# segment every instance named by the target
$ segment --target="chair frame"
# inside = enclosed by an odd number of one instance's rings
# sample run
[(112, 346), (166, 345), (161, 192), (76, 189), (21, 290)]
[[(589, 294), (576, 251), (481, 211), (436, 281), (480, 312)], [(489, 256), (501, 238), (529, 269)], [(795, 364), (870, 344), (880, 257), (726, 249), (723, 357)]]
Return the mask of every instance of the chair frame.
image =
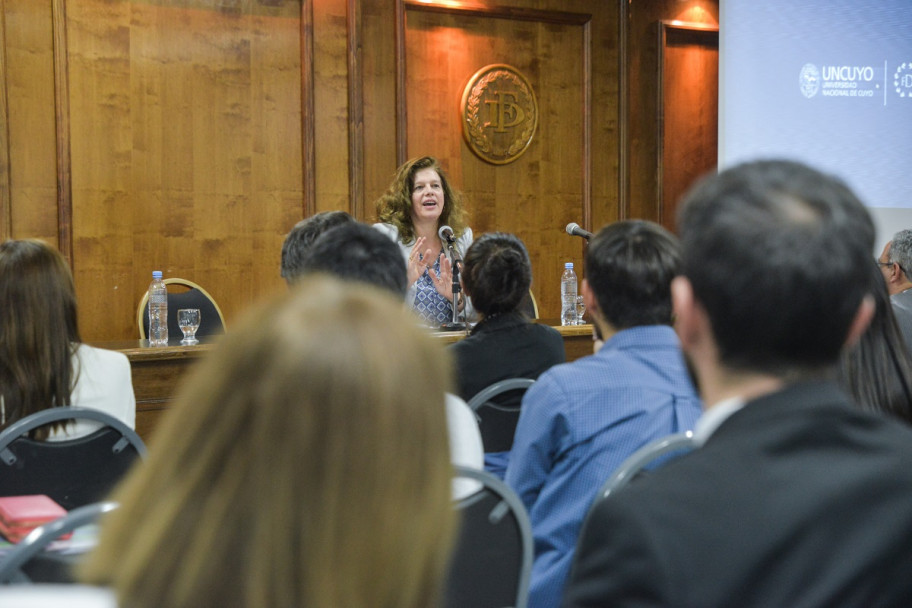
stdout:
[[(522, 542), (521, 565), (518, 580), (515, 608), (527, 608), (532, 565), (534, 558), (534, 543), (529, 516), (525, 507), (515, 492), (505, 483), (492, 474), (482, 470), (474, 469), (456, 465), (454, 469), (454, 478), (467, 478), (480, 482), (484, 489), (492, 490), (506, 505), (508, 509), (514, 514)], [(480, 490), (473, 495), (454, 501), (459, 510), (469, 507), (481, 495)]]
[(118, 508), (119, 504), (112, 501), (105, 501), (76, 508), (63, 516), (34, 529), (19, 543), (12, 548), (0, 561), (0, 585), (28, 582), (28, 577), (22, 572), (21, 568), (50, 544), (54, 540), (78, 528), (95, 522), (103, 515)]
[[(179, 278), (167, 278), (162, 280), (166, 286), (171, 285), (178, 285), (187, 287), (190, 290), (195, 289), (201, 292), (213, 305), (220, 319), (223, 328), (227, 328), (225, 323), (224, 316), (218, 304), (208, 291), (198, 284), (190, 280)], [(140, 339), (145, 340), (147, 337), (144, 325), (144, 316), (148, 301), (148, 290), (143, 295), (139, 303), (137, 311), (137, 322), (139, 329)]]
[(146, 457), (146, 448), (144, 443), (137, 433), (119, 419), (103, 411), (88, 408), (68, 406), (50, 408), (33, 413), (11, 424), (0, 433), (0, 462), (7, 466), (13, 465), (17, 459), (8, 448), (12, 443), (35, 428), (51, 423), (63, 420), (78, 419), (95, 421), (112, 427), (123, 436), (115, 445), (114, 449), (119, 452), (129, 445), (133, 445), (141, 459)]
[[(475, 395), (467, 403), (474, 413), (494, 397), (508, 391), (520, 389), (527, 389), (533, 385), (536, 380), (528, 378), (510, 378), (493, 383)], [(503, 408), (494, 404), (490, 404), (490, 407), (504, 411), (515, 411), (514, 408)]]
[(678, 451), (695, 449), (699, 446), (691, 431), (673, 434), (649, 442), (637, 450), (626, 459), (622, 463), (602, 486), (597, 495), (595, 502), (604, 499), (628, 485), (640, 471), (663, 455)]

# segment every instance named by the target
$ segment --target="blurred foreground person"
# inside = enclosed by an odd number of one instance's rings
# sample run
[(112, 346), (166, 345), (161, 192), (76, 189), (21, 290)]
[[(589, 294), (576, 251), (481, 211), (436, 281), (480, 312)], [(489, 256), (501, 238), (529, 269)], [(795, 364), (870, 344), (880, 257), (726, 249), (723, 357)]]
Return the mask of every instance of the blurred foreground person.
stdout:
[(435, 605), (450, 551), (454, 521), (450, 497), (451, 475), (443, 401), (449, 371), (444, 351), (418, 328), (400, 300), (369, 286), (316, 276), (302, 279), (299, 286), (250, 314), (240, 328), (231, 332), (183, 384), (174, 406), (151, 443), (149, 459), (111, 497), (123, 505), (103, 522), (100, 544), (83, 571), (85, 582), (112, 586), (122, 607), (286, 606), (422, 608)]

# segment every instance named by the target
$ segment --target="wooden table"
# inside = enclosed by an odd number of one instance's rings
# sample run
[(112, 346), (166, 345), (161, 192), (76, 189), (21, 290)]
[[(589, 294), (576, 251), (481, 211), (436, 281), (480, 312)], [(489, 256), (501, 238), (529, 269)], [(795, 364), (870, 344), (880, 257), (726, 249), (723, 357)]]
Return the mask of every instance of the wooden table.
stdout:
[[(168, 408), (181, 378), (196, 362), (204, 357), (217, 346), (211, 343), (202, 342), (198, 345), (184, 346), (178, 343), (163, 347), (150, 347), (147, 340), (124, 341), (92, 343), (92, 346), (123, 352), (131, 362), (133, 387), (136, 399), (136, 430), (144, 441), (148, 441), (161, 416)], [(592, 353), (592, 325), (554, 327), (563, 335), (567, 360), (571, 361)], [(432, 337), (448, 344), (455, 342), (465, 337), (465, 332), (433, 332)]]

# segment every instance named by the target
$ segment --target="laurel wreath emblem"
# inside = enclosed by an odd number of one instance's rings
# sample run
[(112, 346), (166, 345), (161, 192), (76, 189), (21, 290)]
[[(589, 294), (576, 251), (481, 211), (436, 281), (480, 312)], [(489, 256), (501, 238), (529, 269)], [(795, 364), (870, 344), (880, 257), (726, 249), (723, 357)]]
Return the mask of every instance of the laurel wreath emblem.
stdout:
[[(537, 126), (538, 110), (534, 92), (526, 79), (516, 70), (510, 66), (500, 64), (483, 67), (470, 80), (464, 91), (462, 109), (465, 137), (470, 148), (482, 159), (495, 164), (506, 164), (518, 158), (528, 147), (532, 140)], [(482, 119), (482, 111), (487, 93), (498, 89), (507, 89), (516, 96), (518, 104), (524, 112), (524, 118), (520, 124), (514, 127), (511, 135), (506, 142), (497, 140), (488, 132), (493, 128)]]

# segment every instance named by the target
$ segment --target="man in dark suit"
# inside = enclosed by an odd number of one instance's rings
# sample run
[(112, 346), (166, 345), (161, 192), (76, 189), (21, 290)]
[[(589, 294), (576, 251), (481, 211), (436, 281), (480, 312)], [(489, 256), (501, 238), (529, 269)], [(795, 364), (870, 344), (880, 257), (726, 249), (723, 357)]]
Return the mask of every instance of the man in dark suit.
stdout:
[(683, 201), (678, 223), (683, 249), (683, 274), (672, 283), (676, 328), (697, 377), (706, 410), (694, 432), (701, 446), (597, 504), (584, 525), (564, 603), (566, 607), (600, 606), (777, 606), (912, 606), (912, 429), (855, 408), (829, 377), (841, 349), (857, 340), (873, 315), (873, 299), (864, 291), (874, 238), (873, 223), (864, 207), (842, 182), (794, 162), (763, 161), (739, 166), (702, 181)]

